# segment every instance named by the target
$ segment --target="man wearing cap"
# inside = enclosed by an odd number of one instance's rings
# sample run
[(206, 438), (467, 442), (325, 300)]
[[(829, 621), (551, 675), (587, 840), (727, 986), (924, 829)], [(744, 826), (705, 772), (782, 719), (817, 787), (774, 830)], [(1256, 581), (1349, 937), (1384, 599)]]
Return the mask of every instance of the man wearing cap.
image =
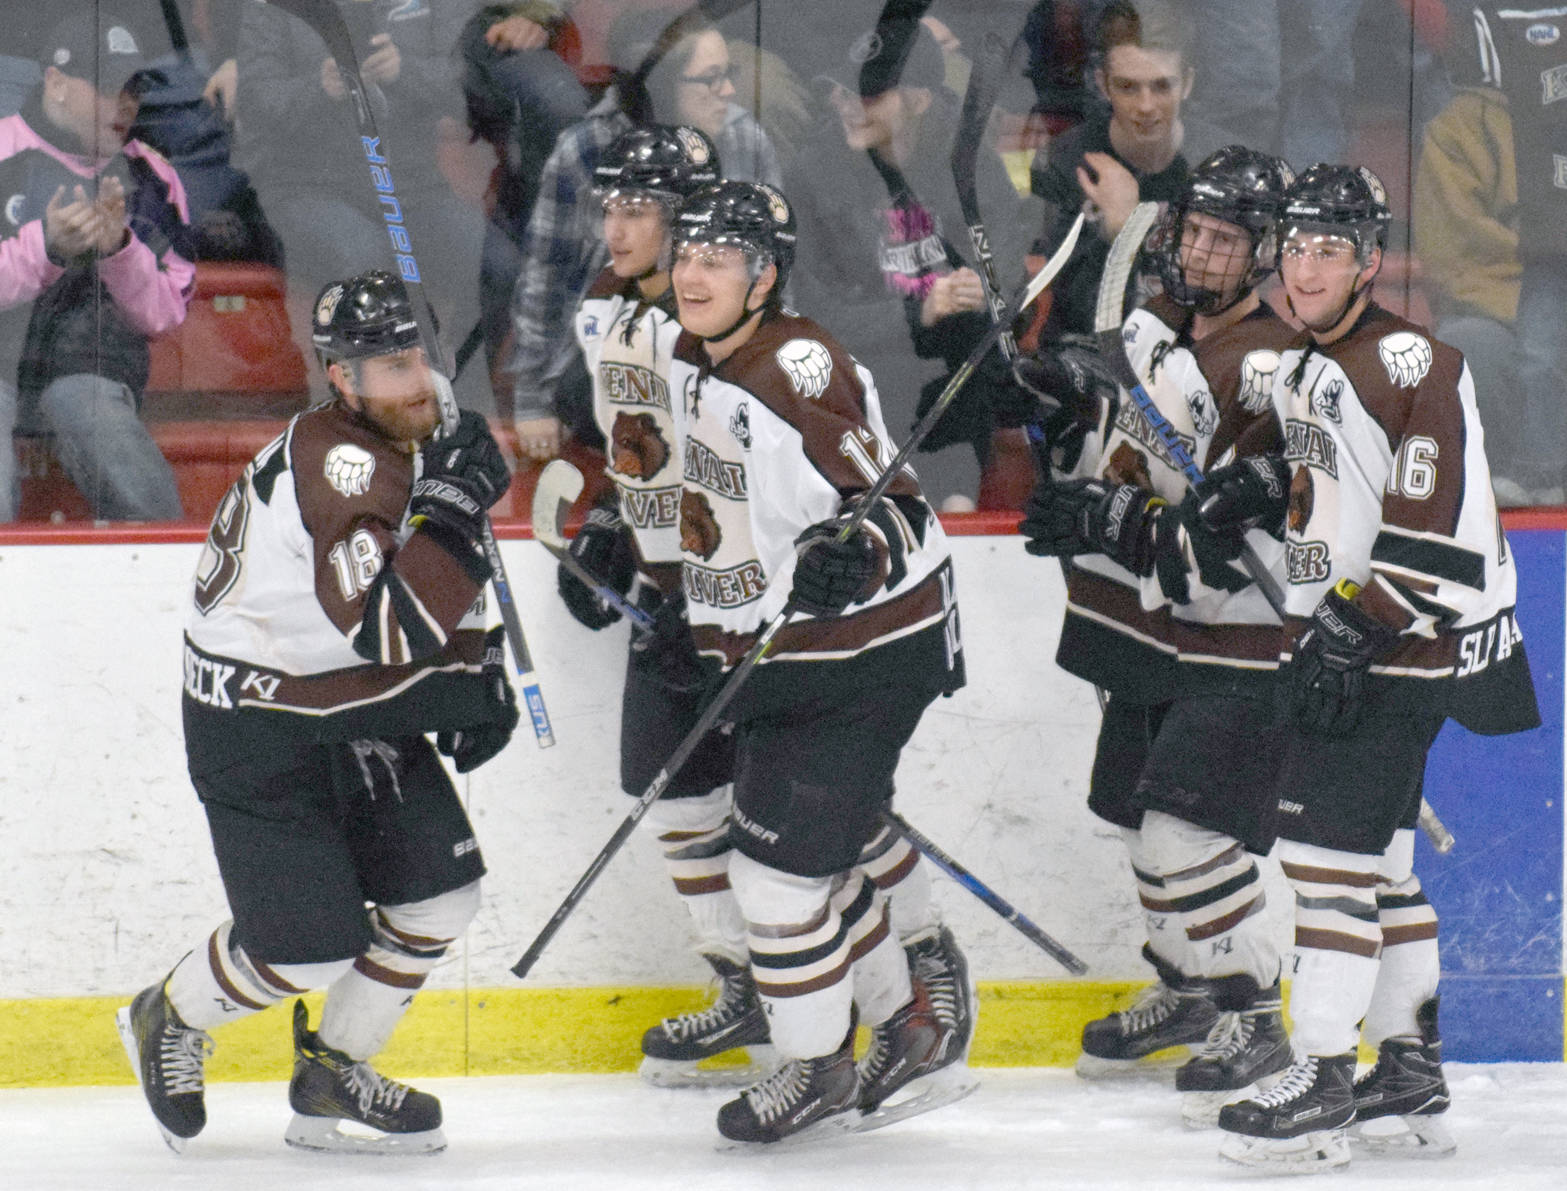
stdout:
[[(186, 243), (189, 231), (185, 192), (172, 166), (149, 147), (126, 136), (135, 118), (149, 59), (168, 45), (150, 40), (153, 32), (107, 7), (73, 14), (53, 26), (41, 44), (42, 83), (19, 113), (0, 120), (0, 389), (0, 433), (6, 436), (19, 424), (53, 433), (60, 460), (98, 518), (174, 520), (182, 514), (172, 471), (137, 416), (149, 364), (148, 340), (183, 322), (195, 274)], [(0, 451), (0, 522), (15, 520), (18, 500), (14, 454), (7, 443)]]
[[(900, 439), (915, 421), (920, 394), (930, 401), (988, 328), (990, 320), (950, 165), (955, 140), (984, 132), (959, 128), (958, 98), (944, 86), (944, 60), (935, 39), (922, 22), (905, 17), (885, 17), (845, 46), (838, 58), (812, 85), (833, 111), (789, 180), (802, 230), (795, 296), (801, 308), (837, 328), (850, 352), (875, 372), (886, 399), (889, 428)], [(975, 497), (992, 425), (986, 399), (999, 383), (982, 371), (924, 445), (926, 449), (972, 442), (974, 451), (956, 450), (922, 458), (919, 469), (925, 492), (935, 500)], [(976, 158), (974, 182), (1007, 293), (1021, 277), (1024, 220), (999, 155), (983, 145)]]

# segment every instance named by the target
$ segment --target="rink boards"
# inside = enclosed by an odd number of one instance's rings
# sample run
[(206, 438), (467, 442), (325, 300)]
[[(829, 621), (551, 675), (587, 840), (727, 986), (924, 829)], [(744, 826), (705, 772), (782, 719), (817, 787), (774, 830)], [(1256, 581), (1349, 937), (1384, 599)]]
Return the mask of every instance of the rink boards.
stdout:
[[(118, 1082), (129, 1078), (110, 1024), (111, 1009), (197, 943), (226, 912), (200, 809), (185, 778), (179, 725), (180, 631), (199, 532), (120, 531), (116, 536), (0, 530), (0, 655), (4, 660), (0, 818), (7, 844), (0, 908), (7, 959), (0, 973), (0, 1084)], [(503, 547), (559, 745), (540, 751), (525, 725), (500, 759), (461, 782), (489, 869), (484, 908), (464, 944), (433, 977), (393, 1044), (392, 1070), (405, 1075), (628, 1068), (641, 1030), (662, 1014), (697, 1003), (702, 975), (652, 847), (634, 839), (579, 908), (524, 985), (506, 972), (629, 807), (617, 786), (616, 743), (626, 626), (591, 634), (570, 620), (554, 594), (554, 564), (536, 544), (502, 526)], [(1027, 557), (1002, 520), (971, 519), (953, 540), (970, 687), (932, 707), (899, 772), (899, 810), (1089, 964), (1090, 976), (1076, 981), (953, 883), (938, 882), (938, 899), (969, 953), (983, 993), (974, 1062), (995, 1065), (1069, 1063), (1081, 1024), (1146, 977), (1137, 955), (1142, 924), (1118, 841), (1082, 804), (1098, 717), (1092, 691), (1052, 665), (1064, 591), (1055, 565)], [(1446, 728), (1429, 765), (1427, 795), (1460, 842), (1446, 858), (1422, 846), (1416, 865), (1443, 920), (1443, 1029), (1454, 1060), (1563, 1059), (1563, 673), (1567, 519), (1535, 512), (1508, 519), (1521, 580), (1519, 614), (1546, 724), (1525, 736), (1486, 739)], [(222, 1031), (214, 1078), (278, 1078), (289, 1058), (285, 1017), (276, 1010)], [(1269, 915), (1287, 933), (1289, 894), (1269, 864)]]

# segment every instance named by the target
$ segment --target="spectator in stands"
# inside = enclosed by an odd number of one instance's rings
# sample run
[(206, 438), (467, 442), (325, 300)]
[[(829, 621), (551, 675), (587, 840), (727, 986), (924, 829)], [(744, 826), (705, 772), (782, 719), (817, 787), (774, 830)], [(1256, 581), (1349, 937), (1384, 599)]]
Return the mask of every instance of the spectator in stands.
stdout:
[(170, 48), (156, 24), (134, 21), (108, 0), (75, 11), (50, 29), (40, 47), (41, 83), (18, 114), (0, 119), (0, 194), (8, 197), (0, 234), (0, 521), (14, 521), (19, 496), (11, 434), (16, 424), (53, 433), (58, 458), (98, 518), (112, 519), (177, 519), (182, 513), (172, 470), (137, 415), (149, 365), (148, 340), (183, 322), (193, 283), (185, 191), (168, 161), (128, 135), (149, 61)]
[(513, 413), (522, 457), (543, 461), (559, 453), (563, 420), (585, 441), (597, 442), (590, 415), (591, 391), (570, 323), (584, 293), (608, 259), (600, 229), (602, 209), (593, 196), (592, 171), (603, 151), (633, 123), (688, 123), (700, 129), (716, 143), (725, 177), (780, 185), (781, 177), (775, 149), (755, 118), (736, 103), (726, 40), (695, 8), (677, 17), (658, 12), (629, 12), (610, 31), (610, 55), (616, 74), (602, 100), (560, 137), (544, 169), (524, 245), (525, 260), (512, 301), (514, 345), (509, 364), (514, 374)]
[(488, 4), (468, 20), (459, 44), (464, 66), (463, 88), (471, 134), (492, 147), (499, 163), (493, 183), (493, 203), (485, 233), (480, 292), (486, 360), (493, 366), (510, 325), (509, 303), (521, 265), (525, 233), (546, 161), (560, 133), (587, 113), (590, 98), (570, 67), (550, 47), (565, 18), (550, 0), (523, 0), (518, 3)]
[(1098, 286), (1111, 241), (1139, 201), (1167, 202), (1177, 196), (1189, 170), (1181, 150), (1185, 134), (1181, 108), (1196, 79), (1190, 63), (1191, 33), (1179, 10), (1163, 0), (1113, 0), (1099, 15), (1093, 39), (1095, 84), (1109, 102), (1109, 114), (1089, 118), (1038, 152), (1031, 173), (1031, 190), (1046, 202), (1045, 235), (1038, 250), (1047, 255), (1061, 243), (1079, 211), (1086, 210), (1090, 219), (1069, 261), (1052, 286), (1052, 307), (1040, 341), (1049, 344), (1064, 334), (1091, 334)]
[[(800, 155), (787, 184), (801, 232), (793, 285), (802, 312), (838, 329), (845, 347), (876, 375), (889, 430), (900, 442), (990, 326), (990, 317), (952, 172), (952, 147), (961, 136), (982, 136), (985, 128), (961, 129), (958, 97), (945, 86), (943, 52), (926, 24), (910, 17), (885, 17), (843, 41), (829, 71), (816, 80), (836, 115)], [(975, 378), (922, 445), (930, 454), (917, 464), (924, 494), (951, 510), (973, 509), (993, 427), (989, 398), (1008, 374), (1002, 366)], [(973, 179), (1005, 294), (1009, 298), (1021, 277), (1027, 235), (1018, 197), (994, 148), (986, 143), (976, 153)]]
[[(308, 358), (309, 304), (326, 281), (392, 264), (386, 217), (371, 188), (349, 94), (339, 70), (315, 32), (279, 7), (251, 2), (244, 7), (238, 44), (239, 164), (249, 172), (268, 220), (283, 242), (294, 334)], [(462, 137), (461, 71), (455, 51), (462, 28), (476, 8), (476, 0), (431, 0), (427, 3), (390, 5), (380, 0), (359, 0), (342, 6), (359, 52), (360, 73), (369, 92), (408, 235), (414, 246), (426, 292), (449, 339), (459, 344), (479, 318), (479, 275), (485, 222), (478, 208), (457, 198), (441, 170), (437, 150), (444, 136)], [(483, 368), (469, 368), (457, 381), (456, 394), (463, 407), (493, 413), (494, 399)]]

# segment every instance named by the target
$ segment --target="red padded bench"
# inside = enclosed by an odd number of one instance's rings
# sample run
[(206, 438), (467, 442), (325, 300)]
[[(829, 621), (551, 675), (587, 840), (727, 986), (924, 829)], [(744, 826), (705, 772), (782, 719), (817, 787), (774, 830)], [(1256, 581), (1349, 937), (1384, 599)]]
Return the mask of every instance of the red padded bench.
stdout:
[(193, 392), (265, 393), (305, 392), (307, 385), (305, 362), (292, 339), (284, 302), (285, 286), (283, 274), (273, 267), (250, 262), (199, 262), (196, 267), (195, 289), (185, 321), (178, 328), (152, 341), (148, 393)]

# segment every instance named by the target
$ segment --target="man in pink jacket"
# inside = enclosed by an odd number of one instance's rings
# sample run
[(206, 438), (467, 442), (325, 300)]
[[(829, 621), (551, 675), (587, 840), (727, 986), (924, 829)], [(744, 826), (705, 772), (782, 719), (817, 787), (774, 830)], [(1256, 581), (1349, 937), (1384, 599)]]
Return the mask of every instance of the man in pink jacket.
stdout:
[(183, 322), (195, 277), (186, 242), (189, 232), (186, 196), (172, 166), (146, 145), (126, 138), (152, 54), (169, 48), (162, 29), (146, 29), (105, 5), (81, 10), (55, 24), (39, 46), (43, 82), (19, 114), (0, 119), (0, 434), (0, 523), (15, 519), (18, 495), (11, 432), (17, 426), (53, 434), (55, 451), (97, 517), (109, 519), (176, 519), (182, 515), (173, 473), (137, 415), (149, 366), (148, 340)]

